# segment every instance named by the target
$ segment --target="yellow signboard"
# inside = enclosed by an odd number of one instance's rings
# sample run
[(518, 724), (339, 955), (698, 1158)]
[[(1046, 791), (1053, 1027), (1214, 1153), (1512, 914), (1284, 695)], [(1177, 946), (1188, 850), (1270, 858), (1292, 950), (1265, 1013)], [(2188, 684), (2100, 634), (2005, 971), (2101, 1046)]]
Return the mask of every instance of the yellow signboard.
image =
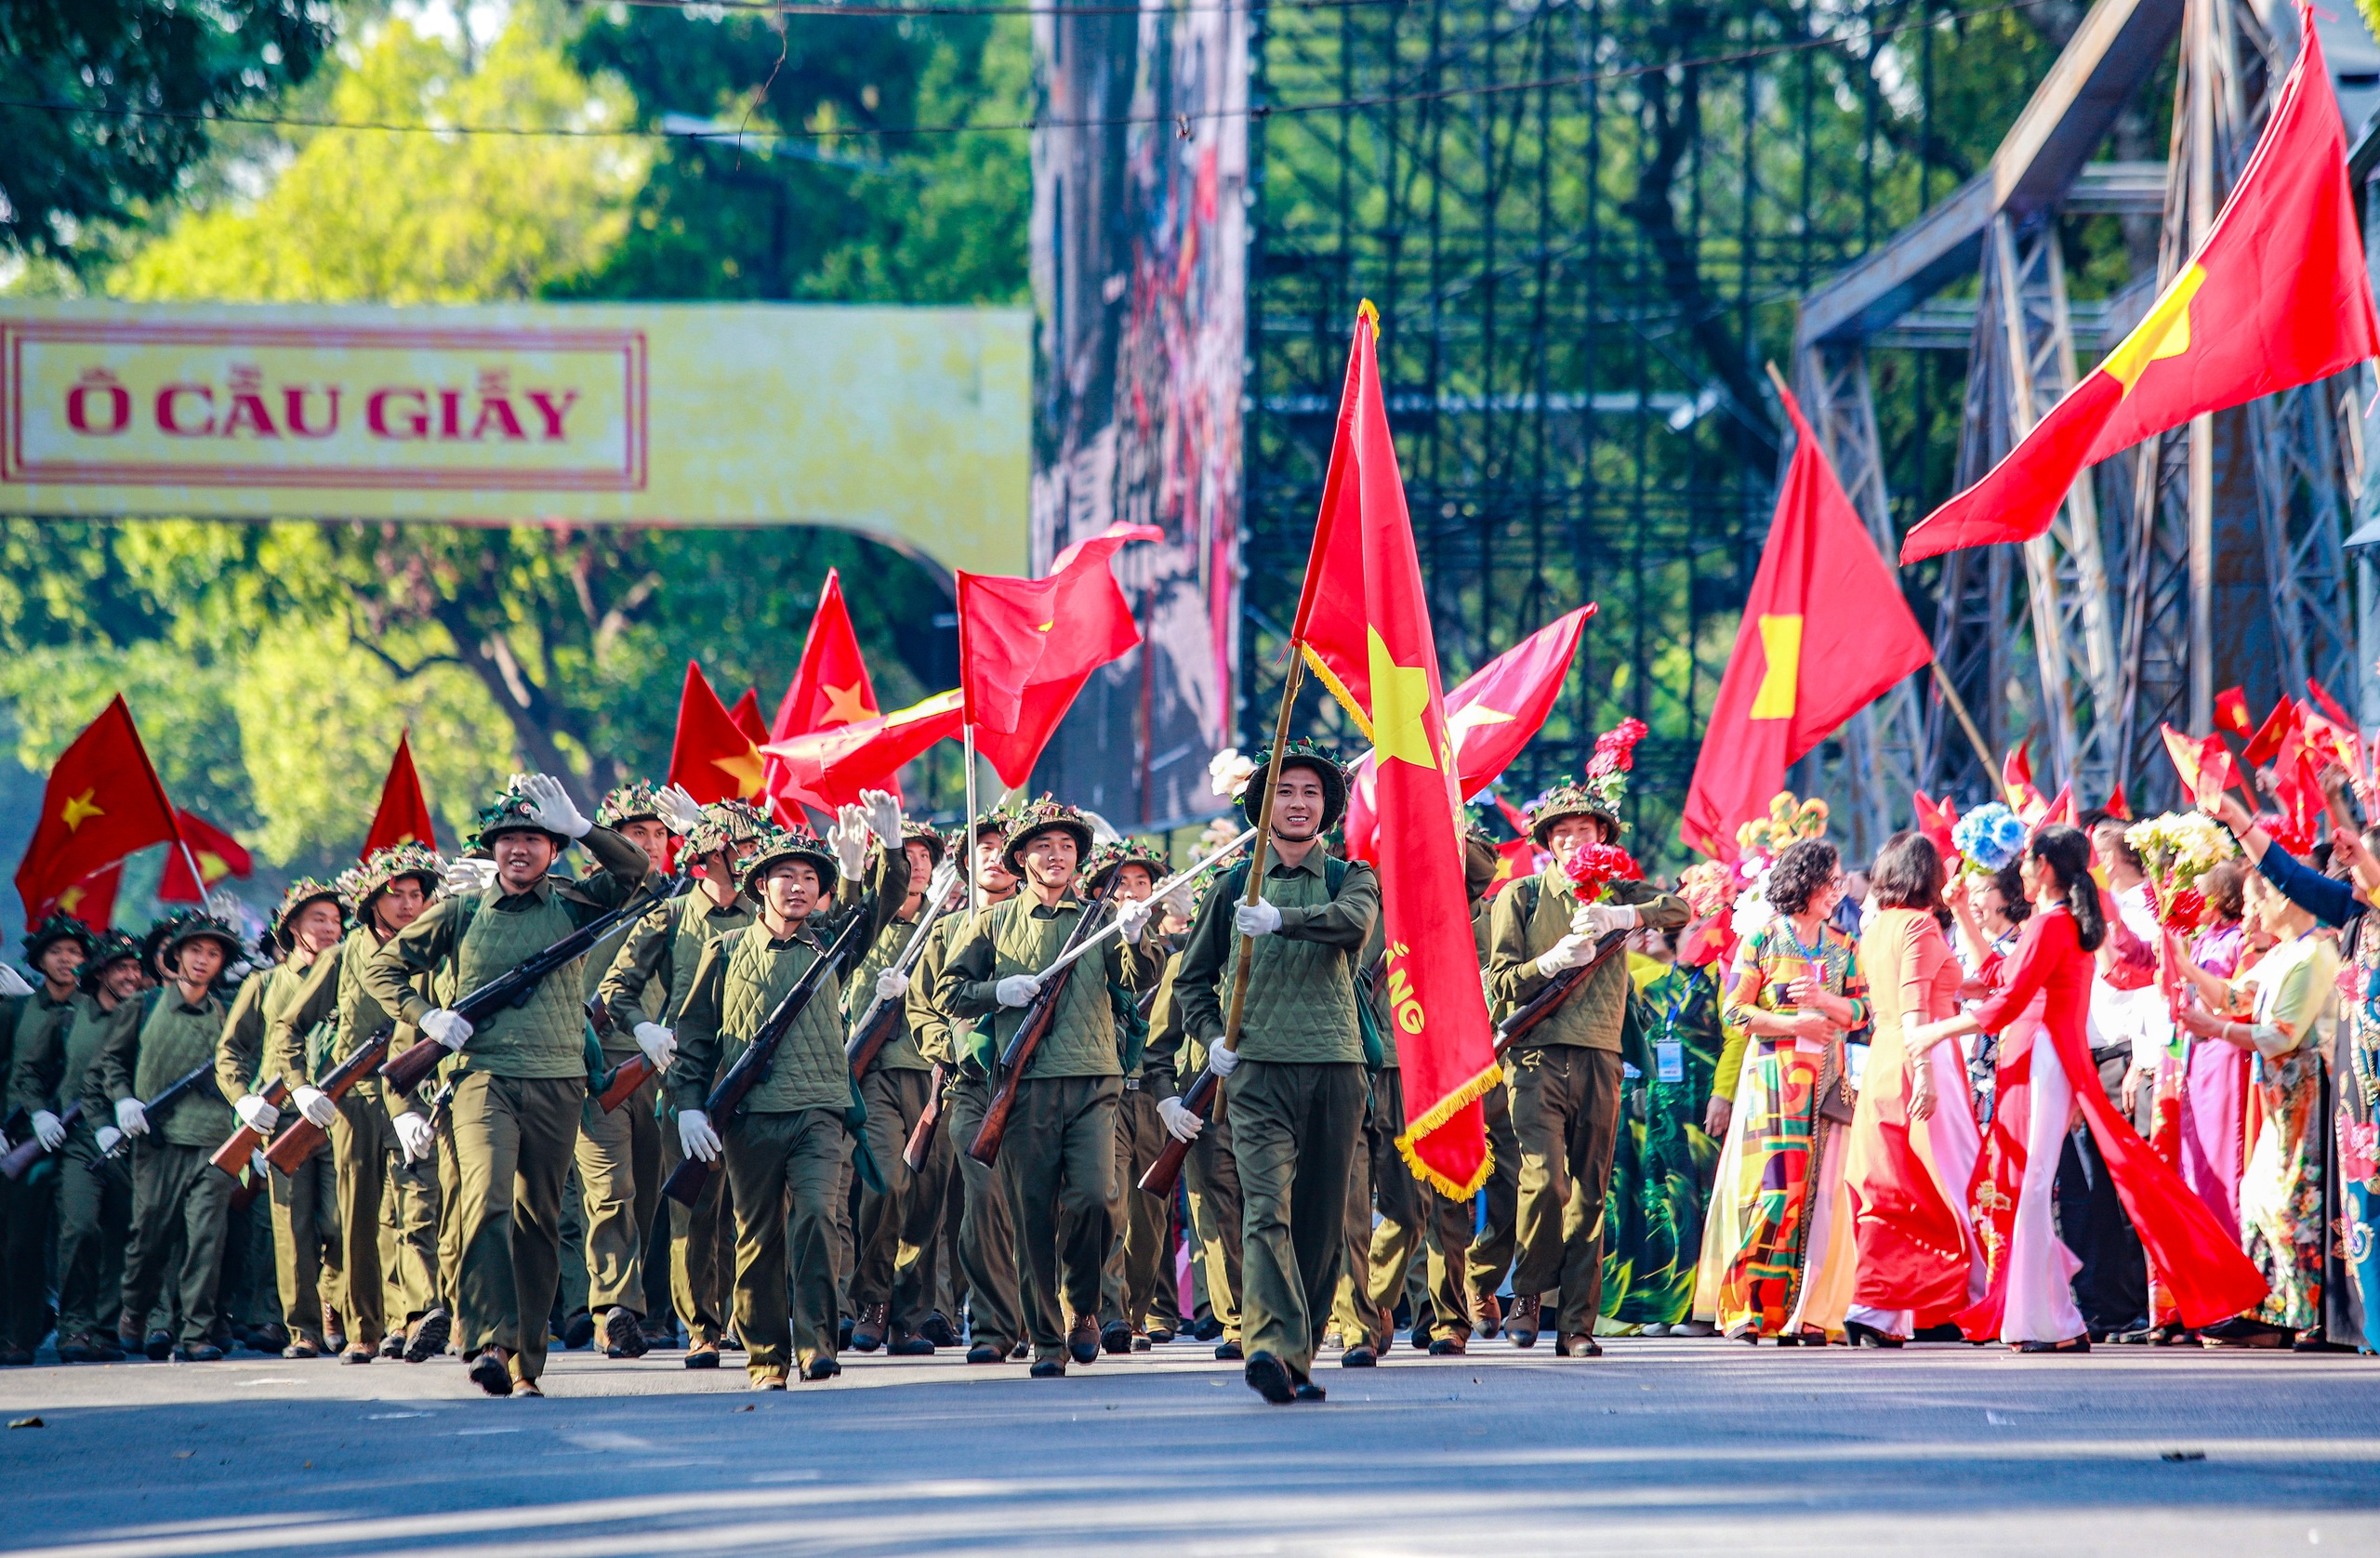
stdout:
[(725, 526), (812, 523), (858, 531), (956, 569), (1011, 574), (1025, 572), (1031, 325), (1024, 310), (813, 306), (533, 305), (440, 309), (0, 303), (0, 511), (32, 515), (286, 517)]

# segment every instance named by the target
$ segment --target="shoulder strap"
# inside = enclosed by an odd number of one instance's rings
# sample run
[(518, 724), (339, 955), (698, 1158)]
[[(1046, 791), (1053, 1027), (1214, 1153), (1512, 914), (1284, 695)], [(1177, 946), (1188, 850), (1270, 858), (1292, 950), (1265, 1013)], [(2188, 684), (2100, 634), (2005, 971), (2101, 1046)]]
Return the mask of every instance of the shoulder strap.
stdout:
[(1349, 862), (1333, 855), (1326, 853), (1324, 861), (1324, 873), (1327, 890), (1334, 898), (1341, 890), (1349, 870)]

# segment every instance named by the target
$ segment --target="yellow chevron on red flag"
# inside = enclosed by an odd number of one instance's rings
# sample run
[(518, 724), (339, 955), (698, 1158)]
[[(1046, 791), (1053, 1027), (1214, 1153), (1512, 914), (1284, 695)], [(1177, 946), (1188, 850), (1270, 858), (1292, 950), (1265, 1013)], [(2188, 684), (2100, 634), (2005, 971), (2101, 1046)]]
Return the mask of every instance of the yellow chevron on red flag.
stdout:
[(1485, 1182), (1492, 1167), (1479, 1099), (1500, 1078), (1469, 918), (1444, 910), (1466, 900), (1458, 825), (1458, 779), (1426, 597), (1381, 388), (1376, 351), (1377, 315), (1367, 302), (1356, 322), (1331, 456), (1292, 642), (1374, 743), (1374, 791), (1385, 949), (1382, 970), (1406, 1094), (1408, 1128), (1396, 1145), (1415, 1173), (1451, 1197), (1468, 1196)]

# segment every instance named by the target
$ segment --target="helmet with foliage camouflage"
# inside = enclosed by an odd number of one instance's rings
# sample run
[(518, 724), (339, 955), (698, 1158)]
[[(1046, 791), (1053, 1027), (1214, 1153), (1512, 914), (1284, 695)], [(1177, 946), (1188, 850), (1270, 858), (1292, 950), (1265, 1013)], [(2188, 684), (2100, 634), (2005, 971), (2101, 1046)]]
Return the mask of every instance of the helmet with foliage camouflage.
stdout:
[(1167, 876), (1170, 864), (1160, 844), (1151, 840), (1130, 838), (1101, 846), (1091, 852), (1084, 864), (1083, 878), (1086, 891), (1095, 892), (1103, 890), (1116, 872), (1127, 864), (1142, 865), (1149, 874), (1153, 884)]
[(1094, 834), (1091, 824), (1078, 810), (1045, 794), (1022, 811), (1008, 832), (1002, 852), (1002, 864), (1012, 876), (1024, 876), (1023, 854), (1026, 845), (1041, 834), (1054, 830), (1067, 833), (1077, 843), (1078, 863), (1088, 858), (1094, 847)]
[(760, 884), (770, 868), (787, 860), (801, 860), (813, 865), (817, 873), (821, 898), (834, 891), (840, 871), (833, 852), (815, 834), (804, 827), (791, 828), (772, 828), (754, 852), (743, 863), (741, 879), (744, 891), (758, 901), (760, 895)]
[(344, 923), (353, 905), (340, 885), (307, 877), (298, 878), (289, 885), (269, 921), (269, 933), (284, 952), (289, 950), (294, 944), (293, 922), (306, 907), (316, 902), (329, 902), (336, 905)]
[(515, 775), (493, 801), (476, 813), (473, 834), (465, 842), (466, 851), (486, 851), (497, 837), (508, 832), (529, 831), (540, 833), (553, 841), (557, 851), (567, 849), (575, 840), (548, 827), (538, 818), (536, 801), (521, 787), (522, 775)]
[(701, 821), (686, 837), (681, 857), (696, 859), (743, 843), (764, 840), (776, 829), (766, 812), (742, 800), (729, 799), (703, 805)]
[(658, 788), (648, 781), (637, 780), (606, 792), (599, 804), (594, 820), (597, 825), (615, 830), (637, 821), (666, 821), (657, 799)]
[(1618, 811), (1627, 791), (1634, 745), (1647, 733), (1644, 722), (1629, 717), (1598, 737), (1582, 783), (1556, 786), (1533, 799), (1524, 812), (1532, 839), (1543, 849), (1554, 824), (1567, 818), (1590, 815), (1604, 824), (1610, 838), (1616, 840), (1624, 825)]
[[(1315, 773), (1321, 783), (1325, 797), (1325, 815), (1317, 833), (1329, 833), (1345, 816), (1349, 788), (1348, 772), (1331, 753), (1308, 738), (1295, 738), (1282, 747), (1281, 765), (1283, 770), (1302, 766)], [(1255, 755), (1250, 779), (1238, 799), (1243, 816), (1251, 824), (1258, 819), (1263, 799), (1261, 777), (1272, 760), (1269, 748)]]
[(96, 993), (100, 976), (112, 964), (128, 959), (138, 962), (142, 957), (141, 944), (124, 932), (112, 930), (99, 934), (91, 952), (79, 971), (80, 985), (85, 994)]
[(378, 849), (358, 865), (342, 874), (338, 882), (358, 919), (365, 918), (375, 898), (400, 879), (410, 877), (420, 881), (425, 896), (434, 896), (443, 881), (444, 861), (431, 847), (411, 842)]
[(78, 918), (62, 913), (53, 912), (31, 929), (23, 939), (26, 966), (37, 969), (44, 953), (59, 941), (73, 940), (84, 949), (86, 958), (94, 952), (97, 939), (90, 928)]
[(226, 920), (195, 909), (175, 914), (152, 929), (151, 935), (155, 942), (154, 961), (161, 973), (170, 978), (177, 969), (180, 950), (195, 940), (213, 938), (221, 944), (226, 964), (238, 960), (245, 951), (240, 932)]

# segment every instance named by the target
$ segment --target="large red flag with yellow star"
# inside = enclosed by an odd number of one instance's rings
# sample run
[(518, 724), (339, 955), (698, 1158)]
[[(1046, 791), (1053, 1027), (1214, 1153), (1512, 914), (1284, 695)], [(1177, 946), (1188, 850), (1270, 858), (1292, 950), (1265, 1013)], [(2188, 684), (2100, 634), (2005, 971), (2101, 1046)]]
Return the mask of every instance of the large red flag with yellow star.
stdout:
[(726, 799), (756, 800), (763, 791), (765, 763), (757, 745), (735, 722), (695, 661), (689, 661), (682, 690), (667, 782), (682, 786), (695, 802), (706, 804)]
[(59, 758), (47, 780), (39, 820), (15, 878), (29, 921), (37, 921), (77, 882), (139, 850), (160, 842), (181, 843), (175, 812), (142, 744), (126, 701), (119, 693)]
[(2300, 6), (2304, 47), (2286, 78), (2258, 145), (2200, 249), (2173, 279), (2138, 325), (1987, 475), (1908, 533), (1900, 555), (1904, 564), (1961, 548), (2030, 539), (2045, 532), (2082, 469), (2193, 417), (2328, 376), (2380, 351), (2380, 326), (2368, 281), (2346, 154), (2343, 124), (2310, 16)]
[[(829, 568), (805, 639), (799, 665), (762, 742), (763, 746), (879, 718), (881, 713), (837, 570)], [(821, 811), (832, 809), (823, 797), (803, 794), (780, 759), (769, 759), (767, 791), (783, 803), (802, 802)]]
[(1380, 382), (1376, 352), (1377, 315), (1367, 302), (1356, 322), (1334, 442), (1292, 641), (1374, 743), (1374, 791), (1385, 944), (1382, 970), (1407, 1102), (1407, 1129), (1395, 1144), (1415, 1174), (1451, 1197), (1468, 1196), (1485, 1182), (1492, 1167), (1479, 1099), (1500, 1078), (1465, 898), (1457, 772), (1429, 611)]
[(1759, 566), (1744, 607), (1738, 637), (1710, 716), (1679, 827), (1685, 843), (1714, 857), (1731, 857), (1741, 824), (1765, 814), (1790, 767), (1887, 688), (1931, 661), (1931, 647), (1791, 394), (1781, 396), (1797, 439)]

